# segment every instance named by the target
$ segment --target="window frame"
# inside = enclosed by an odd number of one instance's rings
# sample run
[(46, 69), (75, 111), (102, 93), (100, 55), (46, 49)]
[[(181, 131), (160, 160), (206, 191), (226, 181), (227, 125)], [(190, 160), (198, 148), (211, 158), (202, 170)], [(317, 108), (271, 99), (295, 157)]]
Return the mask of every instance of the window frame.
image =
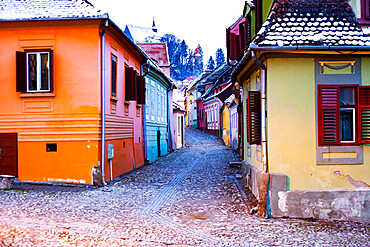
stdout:
[[(26, 66), (27, 86), (27, 92), (32, 93), (39, 93), (50, 92), (50, 52), (48, 51), (27, 51), (26, 54)], [(29, 61), (29, 55), (33, 55), (32, 54), (36, 55), (36, 68), (37, 72), (36, 81), (36, 90), (31, 90), (30, 87), (30, 78), (29, 74), (30, 70)], [(48, 68), (47, 89), (42, 90), (42, 79), (41, 70), (42, 72), (41, 55), (43, 54), (47, 54), (48, 56)]]
[[(112, 53), (111, 54), (111, 96), (116, 97), (117, 97), (117, 78), (118, 70), (117, 72), (118, 64), (118, 60), (117, 56)], [(113, 69), (113, 65), (115, 62), (115, 72)]]

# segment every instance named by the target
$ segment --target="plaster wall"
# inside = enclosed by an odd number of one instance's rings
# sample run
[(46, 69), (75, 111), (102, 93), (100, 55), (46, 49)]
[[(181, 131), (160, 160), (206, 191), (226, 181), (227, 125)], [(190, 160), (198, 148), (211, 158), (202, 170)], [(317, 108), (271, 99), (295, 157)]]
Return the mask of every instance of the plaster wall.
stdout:
[[(287, 186), (288, 190), (325, 190), (369, 188), (370, 180), (370, 166), (366, 163), (369, 159), (370, 151), (368, 145), (364, 145), (364, 163), (359, 165), (352, 164), (344, 165), (316, 165), (316, 109), (315, 86), (314, 58), (268, 58), (267, 63), (268, 71), (267, 76), (268, 86), (267, 90), (268, 136), (268, 147), (269, 173), (279, 173), (288, 175)], [(368, 73), (364, 68), (363, 85), (369, 84)], [(363, 59), (362, 66), (366, 68), (369, 64), (369, 59)], [(285, 68), (292, 68), (288, 74)]]

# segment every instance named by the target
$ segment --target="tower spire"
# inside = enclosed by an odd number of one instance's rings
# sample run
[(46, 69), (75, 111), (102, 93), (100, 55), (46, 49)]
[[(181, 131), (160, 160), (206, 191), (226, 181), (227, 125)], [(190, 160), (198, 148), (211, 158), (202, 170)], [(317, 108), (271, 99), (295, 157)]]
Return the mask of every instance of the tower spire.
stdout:
[(156, 28), (154, 16), (153, 19), (153, 23), (152, 28), (153, 32), (157, 33), (158, 29)]

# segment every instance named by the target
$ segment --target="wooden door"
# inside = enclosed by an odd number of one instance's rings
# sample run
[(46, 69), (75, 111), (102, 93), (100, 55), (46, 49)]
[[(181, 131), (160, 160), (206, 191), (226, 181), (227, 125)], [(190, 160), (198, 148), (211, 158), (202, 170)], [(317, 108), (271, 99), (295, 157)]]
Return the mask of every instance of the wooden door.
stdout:
[(17, 134), (15, 133), (1, 133), (0, 136), (0, 175), (9, 175), (13, 176), (18, 177), (18, 169), (17, 148)]

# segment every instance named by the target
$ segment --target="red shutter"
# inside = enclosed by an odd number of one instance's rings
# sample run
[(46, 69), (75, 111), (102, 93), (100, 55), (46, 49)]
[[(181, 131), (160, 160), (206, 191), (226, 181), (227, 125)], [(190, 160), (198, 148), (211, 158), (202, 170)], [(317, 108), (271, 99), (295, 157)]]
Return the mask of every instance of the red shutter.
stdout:
[(255, 21), (256, 31), (254, 32), (258, 33), (258, 32), (262, 26), (262, 5), (261, 0), (256, 0), (255, 3)]
[(49, 76), (50, 74), (50, 92), (53, 92), (54, 90), (54, 57), (53, 50), (52, 50), (48, 53), (50, 54), (49, 59), (50, 57), (49, 65), (50, 65), (49, 69), (50, 73)]
[(135, 98), (135, 84), (134, 86), (135, 80), (135, 72), (133, 68), (129, 67), (125, 67), (125, 100), (127, 101), (134, 100)]
[(134, 78), (133, 82), (134, 90), (133, 89), (134, 96), (133, 100), (137, 100), (138, 94), (138, 75), (134, 70), (134, 74), (133, 78)]
[(24, 52), (17, 51), (16, 54), (16, 92), (26, 92), (27, 90), (27, 78), (26, 59), (26, 53)]
[(238, 36), (234, 33), (232, 33), (230, 37), (230, 59), (233, 60), (237, 60), (238, 58)]
[(226, 29), (226, 40), (227, 56), (227, 60), (230, 60), (231, 48), (231, 38), (230, 29)]
[(359, 105), (358, 109), (359, 113), (358, 130), (359, 128), (358, 135), (360, 143), (370, 143), (370, 86), (361, 86), (359, 87), (358, 88), (358, 94), (359, 100), (358, 98)]
[(137, 103), (140, 104), (145, 104), (146, 94), (145, 82), (145, 78), (142, 76), (138, 76), (138, 85), (137, 89), (138, 93), (137, 98)]
[(250, 144), (261, 144), (261, 99), (260, 92), (258, 91), (249, 91), (248, 94), (248, 111), (248, 133), (249, 139), (248, 139)]
[(318, 88), (318, 126), (319, 144), (321, 145), (340, 144), (340, 103), (339, 86), (323, 86), (319, 85)]

